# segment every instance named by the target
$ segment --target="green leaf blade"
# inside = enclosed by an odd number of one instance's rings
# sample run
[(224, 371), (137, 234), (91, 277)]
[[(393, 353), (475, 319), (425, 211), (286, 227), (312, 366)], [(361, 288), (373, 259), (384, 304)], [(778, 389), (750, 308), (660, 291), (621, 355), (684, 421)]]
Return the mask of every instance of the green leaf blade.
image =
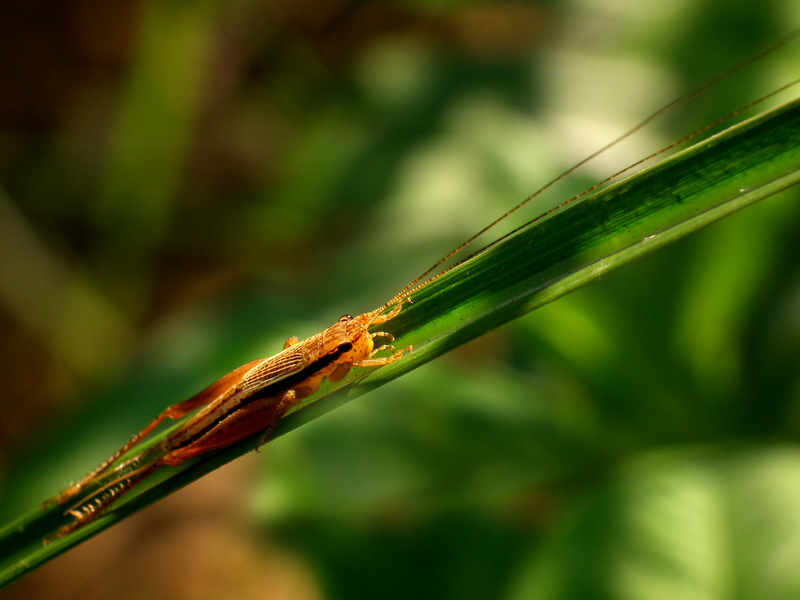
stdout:
[[(602, 276), (606, 272), (634, 260), (735, 211), (800, 182), (800, 100), (796, 100), (728, 130), (600, 192), (569, 205), (500, 244), (453, 269), (413, 295), (413, 303), (384, 328), (397, 336), (396, 347), (413, 345), (415, 350), (396, 363), (371, 372), (354, 374), (346, 386), (321, 393), (283, 421), (276, 434), (281, 435), (413, 369), (454, 348)], [(164, 468), (163, 479), (134, 492), (95, 523), (43, 547), (42, 538), (53, 533), (65, 521), (54, 508), (38, 510), (0, 531), (0, 585), (5, 584), (108, 526), (254, 448), (255, 437), (173, 469)]]

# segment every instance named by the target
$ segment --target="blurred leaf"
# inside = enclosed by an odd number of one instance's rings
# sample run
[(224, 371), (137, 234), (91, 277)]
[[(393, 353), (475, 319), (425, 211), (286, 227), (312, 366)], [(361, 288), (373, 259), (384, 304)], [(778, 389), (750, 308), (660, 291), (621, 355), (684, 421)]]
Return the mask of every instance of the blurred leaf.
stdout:
[(785, 600), (798, 597), (800, 577), (795, 567), (800, 556), (800, 525), (795, 508), (800, 500), (800, 453), (793, 447), (776, 447), (768, 449), (740, 449), (727, 456), (717, 450), (698, 448), (649, 454), (628, 461), (609, 475), (608, 481), (590, 490), (570, 506), (565, 506), (562, 518), (518, 570), (517, 585), (508, 597), (515, 600), (618, 599), (658, 600), (671, 598), (710, 600), (727, 597)]
[(123, 302), (138, 311), (145, 292), (140, 286), (148, 280), (153, 253), (167, 234), (177, 189), (208, 84), (204, 79), (209, 70), (217, 4), (214, 0), (203, 0), (191, 3), (144, 2), (137, 59), (132, 68), (123, 98), (104, 183), (95, 211), (95, 219), (101, 242), (97, 259), (109, 269), (104, 275), (123, 288), (117, 291), (119, 304)]

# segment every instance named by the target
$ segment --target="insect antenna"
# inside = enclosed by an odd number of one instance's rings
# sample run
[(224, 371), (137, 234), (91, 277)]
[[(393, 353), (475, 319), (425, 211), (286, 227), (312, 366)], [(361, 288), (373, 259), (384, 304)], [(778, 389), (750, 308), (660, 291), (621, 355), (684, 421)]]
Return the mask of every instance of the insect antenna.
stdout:
[(800, 35), (800, 28), (731, 68), (723, 72), (669, 103), (586, 157), (550, 181), (512, 208), (481, 229), (432, 265), (407, 285), (374, 313), (379, 314), (388, 308), (406, 300), (412, 294), (458, 266), (493, 247), (513, 235), (612, 181), (636, 167), (715, 127), (800, 82), (796, 80), (779, 88), (760, 98), (751, 102), (699, 129), (627, 167), (523, 224), (462, 259), (430, 277), (427, 277), (443, 264), (459, 253), (481, 236), (522, 208), (546, 191), (564, 180), (586, 164), (644, 128), (654, 121), (675, 108), (688, 102), (695, 97), (791, 42)]

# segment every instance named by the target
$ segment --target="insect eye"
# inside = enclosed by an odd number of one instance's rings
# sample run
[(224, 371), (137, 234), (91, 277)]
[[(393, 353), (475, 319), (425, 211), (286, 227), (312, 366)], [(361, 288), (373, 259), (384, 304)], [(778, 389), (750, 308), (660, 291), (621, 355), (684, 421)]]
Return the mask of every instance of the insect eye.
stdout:
[(338, 350), (340, 353), (344, 353), (348, 352), (353, 349), (353, 344), (350, 342), (344, 342), (340, 344), (339, 343)]
[(338, 319), (339, 322), (346, 322), (352, 320), (352, 316), (348, 314), (345, 314)]

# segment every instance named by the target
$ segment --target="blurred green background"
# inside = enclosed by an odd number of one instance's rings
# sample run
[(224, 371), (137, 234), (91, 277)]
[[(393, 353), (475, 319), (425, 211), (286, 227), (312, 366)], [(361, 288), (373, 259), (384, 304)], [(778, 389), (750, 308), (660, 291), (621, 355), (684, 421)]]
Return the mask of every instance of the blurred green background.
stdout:
[[(277, 351), (288, 336), (308, 336), (344, 314), (370, 310), (467, 236), (657, 108), (800, 26), (800, 8), (794, 0), (640, 2), (632, 0), (388, 2), (253, 0), (32, 2), (0, 2), (0, 376), (6, 387), (0, 413), (0, 515), (6, 522), (92, 468), (157, 413), (242, 363)], [(233, 463), (66, 554), (1, 593), (6, 597), (220, 598), (790, 599), (800, 597), (800, 269), (798, 191), (792, 190), (659, 252), (275, 441), (263, 450)], [(689, 131), (798, 76), (797, 44), (705, 95), (602, 158), (526, 211), (528, 218)]]

